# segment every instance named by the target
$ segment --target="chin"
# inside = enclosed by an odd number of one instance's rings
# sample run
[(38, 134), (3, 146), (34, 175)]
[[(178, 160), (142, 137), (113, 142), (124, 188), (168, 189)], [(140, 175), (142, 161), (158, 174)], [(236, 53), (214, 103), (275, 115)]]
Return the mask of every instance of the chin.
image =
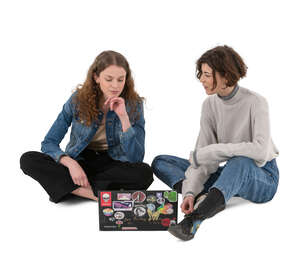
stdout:
[(206, 91), (204, 92), (208, 95), (213, 95), (215, 93), (210, 91)]

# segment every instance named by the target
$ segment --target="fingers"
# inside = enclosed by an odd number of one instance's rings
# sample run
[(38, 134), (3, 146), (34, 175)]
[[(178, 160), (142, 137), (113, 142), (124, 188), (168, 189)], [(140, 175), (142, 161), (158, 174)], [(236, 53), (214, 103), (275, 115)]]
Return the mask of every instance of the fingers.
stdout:
[(74, 184), (85, 187), (89, 187), (90, 185), (88, 180), (86, 176), (79, 176), (81, 177), (72, 178), (72, 179), (74, 183)]
[(107, 98), (107, 99), (104, 103), (104, 105), (107, 105), (113, 97), (111, 97)]
[(124, 103), (124, 99), (120, 97), (110, 97), (105, 101), (104, 105), (105, 105), (109, 104), (110, 110), (113, 110), (114, 104), (119, 103), (117, 104), (121, 104)]
[(188, 199), (184, 199), (184, 200), (180, 207), (181, 207), (182, 212), (186, 214), (188, 214), (192, 212), (193, 210), (193, 203), (194, 199), (192, 198), (186, 198)]
[(110, 110), (114, 110), (114, 105), (118, 105), (123, 103), (123, 99), (119, 97), (115, 97), (117, 98), (112, 98), (110, 101)]

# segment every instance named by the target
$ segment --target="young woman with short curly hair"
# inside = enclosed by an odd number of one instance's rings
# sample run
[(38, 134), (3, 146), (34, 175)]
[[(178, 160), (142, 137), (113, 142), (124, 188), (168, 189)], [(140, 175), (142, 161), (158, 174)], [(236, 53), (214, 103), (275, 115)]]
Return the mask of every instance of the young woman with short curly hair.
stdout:
[[(195, 149), (191, 152), (189, 160), (173, 156), (163, 155), (157, 156), (152, 163), (155, 175), (172, 188), (176, 189), (183, 194), (183, 202), (180, 209), (187, 216), (177, 225), (169, 228), (169, 232), (180, 239), (189, 240), (193, 238), (201, 222), (207, 218), (211, 217), (225, 208), (226, 203), (232, 196), (238, 196), (256, 203), (263, 203), (271, 200), (276, 192), (279, 178), (279, 174), (275, 158), (278, 156), (278, 151), (271, 138), (270, 130), (268, 104), (265, 98), (256, 93), (238, 85), (238, 81), (246, 75), (247, 68), (239, 54), (233, 49), (225, 45), (216, 47), (203, 54), (197, 61), (197, 76), (209, 97), (203, 102), (200, 125), (200, 130)], [(218, 164), (226, 161), (225, 167)]]

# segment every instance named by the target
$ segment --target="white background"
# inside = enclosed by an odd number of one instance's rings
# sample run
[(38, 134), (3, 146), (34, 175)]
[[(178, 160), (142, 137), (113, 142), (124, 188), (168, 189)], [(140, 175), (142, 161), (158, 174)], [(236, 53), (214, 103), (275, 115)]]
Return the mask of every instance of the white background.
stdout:
[[(299, 38), (299, 12), (295, 1), (115, 1), (13, 1), (1, 1), (0, 7), (1, 45), (0, 49), (1, 111), (1, 233), (4, 237), (1, 242), (1, 256), (114, 256), (264, 256), (300, 256), (298, 247), (299, 217), (296, 208), (299, 203), (299, 167), (298, 163), (299, 135)], [(269, 101), (272, 137), (280, 152), (278, 163), (280, 171), (280, 185), (273, 201), (265, 204), (255, 204), (235, 199), (229, 202), (227, 209), (215, 217), (203, 222), (194, 240), (182, 243), (167, 232), (98, 232), (97, 203), (86, 200), (52, 204), (38, 183), (23, 174), (19, 167), (19, 159), (22, 153), (31, 150), (40, 150), (40, 143), (74, 88), (84, 81), (88, 69), (97, 55), (104, 50), (115, 50), (125, 55), (131, 65), (138, 93), (147, 99), (145, 111), (146, 125), (146, 150), (145, 161), (150, 163), (157, 154), (171, 154), (186, 158), (194, 146), (199, 129), (201, 105), (206, 96), (200, 84), (195, 77), (195, 62), (200, 55), (210, 48), (226, 44), (231, 46), (242, 56), (249, 68), (247, 76), (239, 84), (261, 94)], [(166, 185), (156, 179), (149, 189), (169, 189)], [(68, 135), (62, 143), (63, 148), (67, 142)]]

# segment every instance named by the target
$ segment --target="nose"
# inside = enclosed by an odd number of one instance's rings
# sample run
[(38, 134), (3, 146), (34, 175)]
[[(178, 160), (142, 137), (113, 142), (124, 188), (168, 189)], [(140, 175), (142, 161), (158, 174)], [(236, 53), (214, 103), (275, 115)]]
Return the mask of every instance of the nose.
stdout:
[(201, 74), (200, 78), (200, 82), (203, 83), (205, 80), (203, 74)]
[(111, 86), (114, 88), (118, 88), (118, 82), (115, 80), (113, 80)]

